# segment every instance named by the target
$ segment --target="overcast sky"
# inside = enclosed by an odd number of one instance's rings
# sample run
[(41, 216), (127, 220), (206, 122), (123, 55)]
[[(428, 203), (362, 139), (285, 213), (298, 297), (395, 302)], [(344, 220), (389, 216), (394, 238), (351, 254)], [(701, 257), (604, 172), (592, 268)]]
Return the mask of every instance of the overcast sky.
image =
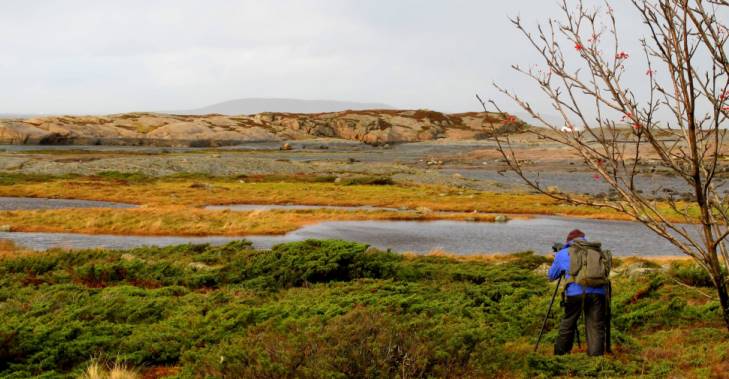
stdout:
[[(527, 94), (534, 88), (509, 69), (511, 63), (526, 65), (539, 62), (528, 45), (509, 23), (507, 16), (520, 15), (530, 25), (559, 13), (555, 0), (520, 0), (498, 1), (472, 0), (154, 0), (76, 0), (54, 1), (2, 0), (0, 10), (0, 113), (107, 113), (195, 108), (226, 100), (248, 97), (271, 97), (381, 102), (404, 108), (428, 108), (444, 111), (479, 110), (473, 94), (479, 92), (488, 97), (496, 96), (490, 82), (494, 81)], [(629, 48), (636, 47), (642, 25), (627, 1), (614, 1)], [(547, 103), (537, 103), (549, 112)]]

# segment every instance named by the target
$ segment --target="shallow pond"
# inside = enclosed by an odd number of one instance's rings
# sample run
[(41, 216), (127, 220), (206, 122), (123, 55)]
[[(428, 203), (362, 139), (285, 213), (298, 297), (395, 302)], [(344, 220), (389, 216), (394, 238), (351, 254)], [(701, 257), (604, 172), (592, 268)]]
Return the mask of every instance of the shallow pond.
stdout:
[(138, 206), (132, 204), (116, 203), (112, 202), (83, 200), (65, 199), (31, 198), (23, 197), (0, 197), (0, 211), (5, 210), (22, 210), (45, 209), (80, 208), (134, 208)]
[(75, 248), (103, 247), (121, 249), (149, 245), (162, 246), (187, 243), (206, 243), (219, 244), (242, 238), (250, 239), (257, 248), (268, 248), (279, 243), (311, 239), (342, 239), (367, 243), (380, 248), (401, 252), (413, 252), (424, 253), (438, 249), (465, 255), (480, 253), (511, 252), (530, 250), (540, 253), (549, 253), (553, 242), (562, 242), (569, 231), (574, 228), (582, 229), (591, 240), (599, 240), (616, 255), (638, 255), (649, 256), (678, 254), (677, 250), (639, 224), (631, 222), (603, 221), (558, 217), (538, 217), (531, 219), (510, 221), (506, 223), (479, 223), (459, 221), (363, 221), (327, 222), (308, 226), (282, 236), (212, 237), (176, 237), (91, 235), (52, 233), (0, 233), (0, 239), (8, 239), (34, 250), (44, 250), (52, 247)]

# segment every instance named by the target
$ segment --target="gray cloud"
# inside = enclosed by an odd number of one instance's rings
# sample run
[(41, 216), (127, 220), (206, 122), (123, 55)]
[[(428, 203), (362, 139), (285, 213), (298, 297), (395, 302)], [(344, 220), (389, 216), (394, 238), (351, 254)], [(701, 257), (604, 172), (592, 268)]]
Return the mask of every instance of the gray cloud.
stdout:
[[(490, 84), (494, 80), (523, 92), (532, 93), (534, 88), (508, 68), (511, 63), (527, 64), (538, 62), (532, 50), (508, 22), (507, 16), (520, 14), (530, 25), (557, 13), (557, 5), (550, 1), (417, 0), (344, 0), (196, 1), (186, 0), (128, 1), (95, 0), (41, 1), (7, 0), (0, 3), (0, 113), (105, 113), (144, 110), (193, 108), (228, 99), (246, 97), (279, 97), (383, 102), (402, 107), (425, 107), (447, 111), (478, 110), (473, 94), (478, 91), (488, 96), (496, 96)], [(632, 47), (637, 49), (637, 31), (641, 26), (629, 6), (615, 6), (624, 19), (623, 27)]]

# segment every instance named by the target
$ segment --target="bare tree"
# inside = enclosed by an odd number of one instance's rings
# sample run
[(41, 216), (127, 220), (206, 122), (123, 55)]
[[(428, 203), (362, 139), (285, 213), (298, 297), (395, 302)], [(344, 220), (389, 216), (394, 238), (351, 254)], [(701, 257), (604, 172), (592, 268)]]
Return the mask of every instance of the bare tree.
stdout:
[[(574, 4), (561, 0), (562, 20), (551, 19), (532, 33), (526, 29), (518, 17), (511, 20), (538, 53), (545, 66), (526, 68), (516, 65), (512, 68), (533, 80), (562, 118), (560, 124), (548, 120), (532, 107), (528, 100), (496, 84), (498, 90), (513, 100), (532, 117), (542, 123), (542, 127), (528, 129), (540, 138), (566, 147), (578, 156), (591, 171), (614, 190), (615, 198), (599, 199), (546, 190), (518, 158), (518, 150), (508, 135), (494, 134), (497, 145), (508, 166), (532, 188), (562, 202), (608, 208), (629, 215), (694, 259), (710, 276), (716, 289), (726, 325), (729, 330), (729, 279), (726, 271), (729, 266), (729, 256), (726, 240), (729, 235), (729, 197), (723, 196), (718, 189), (726, 178), (720, 163), (729, 111), (729, 60), (727, 51), (729, 30), (726, 24), (729, 0), (631, 0), (646, 26), (646, 36), (641, 40), (642, 52), (625, 52), (621, 48), (615, 14), (608, 1), (600, 7), (588, 8), (580, 0)], [(636, 186), (636, 177), (656, 166), (675, 175), (691, 194), (689, 198), (676, 198), (673, 194), (645, 193)], [(645, 59), (645, 82), (628, 84), (624, 76), (628, 59)], [(645, 95), (637, 96), (638, 86), (646, 87)], [(496, 103), (490, 99), (490, 104), (500, 111)], [(485, 109), (488, 105), (479, 97)]]

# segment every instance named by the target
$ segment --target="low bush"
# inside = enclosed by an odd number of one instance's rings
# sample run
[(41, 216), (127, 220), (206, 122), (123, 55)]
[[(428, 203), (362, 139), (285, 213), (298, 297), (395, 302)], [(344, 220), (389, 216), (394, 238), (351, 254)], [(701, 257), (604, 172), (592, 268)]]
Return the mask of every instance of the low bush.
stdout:
[[(688, 285), (698, 287), (707, 287), (714, 288), (713, 282), (705, 269), (692, 262), (673, 262), (668, 273), (672, 277), (681, 282)], [(725, 276), (729, 274), (725, 271)]]
[(108, 171), (104, 171), (95, 175), (98, 177), (110, 180), (115, 180), (127, 182), (137, 182), (135, 183), (144, 182), (150, 180), (149, 176), (148, 176), (141, 172), (130, 172)]
[[(580, 355), (568, 358), (529, 354), (547, 308), (551, 291), (544, 276), (533, 272), (546, 258), (527, 253), (489, 262), (433, 256), (407, 256), (370, 249), (365, 245), (353, 242), (312, 240), (279, 245), (268, 251), (256, 251), (244, 240), (221, 246), (191, 245), (127, 250), (53, 251), (0, 260), (0, 377), (78, 377), (94, 362), (119, 362), (140, 372), (175, 372), (178, 377), (303, 377), (521, 377), (638, 375), (643, 372), (659, 376), (685, 373), (671, 358), (651, 360), (643, 356), (643, 346), (662, 346), (660, 332), (701, 322), (704, 334), (721, 333), (721, 326), (711, 326), (712, 320), (719, 320), (718, 301), (691, 302), (684, 286), (672, 287), (668, 278), (662, 275), (615, 283), (613, 337), (621, 356), (594, 360)], [(704, 338), (692, 333), (672, 333), (703, 349), (720, 349), (725, 342), (720, 338)], [(545, 346), (555, 339), (558, 310), (548, 320)], [(722, 357), (715, 354), (701, 362), (708, 371)], [(694, 362), (698, 357), (685, 351), (684, 362)], [(674, 349), (693, 349), (679, 344)]]
[(2, 172), (0, 175), (0, 185), (9, 186), (18, 184), (35, 183), (42, 183), (46, 182), (50, 180), (59, 179), (68, 179), (78, 177), (75, 175), (64, 175), (56, 176), (40, 174), (28, 174), (18, 173)]
[(393, 185), (395, 184), (391, 177), (383, 176), (354, 176), (356, 177), (344, 178), (341, 180), (340, 184), (345, 185)]

